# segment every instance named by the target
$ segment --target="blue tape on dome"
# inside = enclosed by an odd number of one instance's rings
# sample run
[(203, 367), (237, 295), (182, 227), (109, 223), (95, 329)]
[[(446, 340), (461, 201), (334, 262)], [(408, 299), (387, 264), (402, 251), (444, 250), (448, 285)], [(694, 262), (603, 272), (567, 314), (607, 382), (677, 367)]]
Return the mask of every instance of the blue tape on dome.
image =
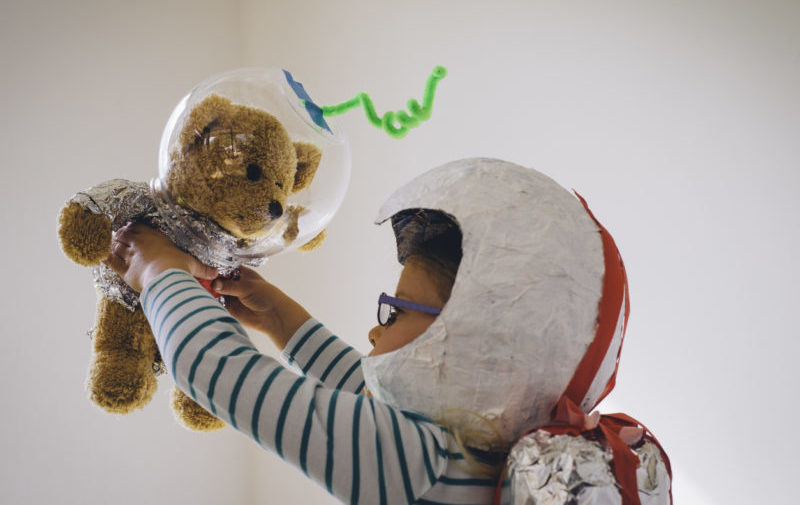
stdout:
[(284, 69), (283, 71), (288, 83), (299, 99), (303, 100), (304, 106), (312, 120), (320, 127), (326, 130), (330, 133), (332, 132), (324, 119), (322, 108), (315, 104), (304, 88), (302, 84), (294, 79), (290, 72)]

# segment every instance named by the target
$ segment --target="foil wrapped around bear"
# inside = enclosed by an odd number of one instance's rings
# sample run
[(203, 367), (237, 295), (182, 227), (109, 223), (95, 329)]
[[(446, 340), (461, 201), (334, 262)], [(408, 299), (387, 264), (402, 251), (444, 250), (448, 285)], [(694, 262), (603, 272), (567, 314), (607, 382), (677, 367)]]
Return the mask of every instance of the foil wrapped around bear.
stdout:
[[(206, 265), (216, 267), (221, 275), (229, 275), (240, 263), (258, 267), (267, 257), (255, 257), (239, 262), (235, 261), (234, 252), (240, 249), (240, 240), (234, 237), (211, 219), (197, 215), (182, 207), (165, 204), (163, 196), (153, 192), (147, 183), (130, 181), (122, 179), (114, 179), (89, 188), (74, 195), (70, 200), (97, 214), (109, 217), (113, 232), (130, 222), (144, 223), (160, 231), (169, 237), (176, 246), (190, 254)], [(105, 297), (134, 310), (139, 304), (138, 293), (132, 289), (109, 267), (102, 263), (90, 268), (95, 282)]]

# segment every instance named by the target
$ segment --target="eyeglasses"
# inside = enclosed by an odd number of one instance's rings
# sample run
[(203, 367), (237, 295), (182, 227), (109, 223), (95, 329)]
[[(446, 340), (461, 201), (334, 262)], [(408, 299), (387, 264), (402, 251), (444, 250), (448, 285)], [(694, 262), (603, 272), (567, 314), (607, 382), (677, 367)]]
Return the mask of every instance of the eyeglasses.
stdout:
[(389, 296), (384, 292), (379, 296), (378, 305), (378, 311), (377, 316), (379, 325), (383, 326), (387, 326), (393, 323), (397, 316), (396, 308), (403, 308), (413, 310), (430, 314), (437, 315), (441, 313), (441, 309)]

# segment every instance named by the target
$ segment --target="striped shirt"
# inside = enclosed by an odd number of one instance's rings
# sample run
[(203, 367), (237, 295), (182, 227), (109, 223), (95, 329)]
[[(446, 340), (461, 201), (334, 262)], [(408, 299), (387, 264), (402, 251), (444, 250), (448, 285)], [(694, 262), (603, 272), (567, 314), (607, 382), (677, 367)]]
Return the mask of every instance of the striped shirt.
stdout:
[(141, 293), (142, 306), (153, 331), (164, 362), (179, 387), (213, 414), (294, 465), (344, 503), (359, 504), (490, 504), (496, 480), (467, 474), (464, 457), (445, 428), (418, 414), (401, 410), (360, 394), (364, 384), (360, 366), (361, 355), (314, 319), (305, 322), (287, 344), (282, 356), (296, 369), (292, 371), (256, 349), (240, 324), (189, 273), (174, 269), (161, 273)]

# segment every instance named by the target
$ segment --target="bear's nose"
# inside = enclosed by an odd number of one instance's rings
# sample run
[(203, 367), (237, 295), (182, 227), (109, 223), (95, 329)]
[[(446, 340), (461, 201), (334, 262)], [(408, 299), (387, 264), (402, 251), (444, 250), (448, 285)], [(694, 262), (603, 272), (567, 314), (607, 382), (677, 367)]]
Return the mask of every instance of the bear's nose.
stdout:
[(270, 216), (274, 219), (279, 217), (282, 215), (283, 211), (282, 205), (276, 201), (272, 201), (269, 205), (269, 210)]

